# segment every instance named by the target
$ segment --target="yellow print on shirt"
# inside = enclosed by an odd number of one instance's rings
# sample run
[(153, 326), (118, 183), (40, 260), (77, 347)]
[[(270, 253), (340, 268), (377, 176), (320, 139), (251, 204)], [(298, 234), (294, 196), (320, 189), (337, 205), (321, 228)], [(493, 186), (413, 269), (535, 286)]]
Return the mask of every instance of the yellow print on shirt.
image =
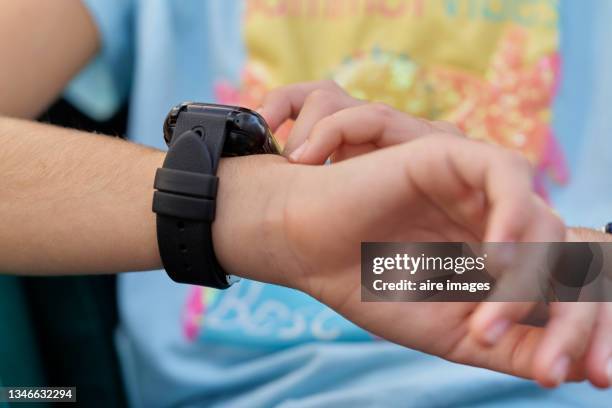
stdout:
[(218, 84), (217, 95), (221, 102), (243, 104), (255, 108), (270, 89), (290, 83), (327, 78), (334, 79), (356, 97), (385, 103), (412, 114), (433, 119), (449, 120), (457, 124), (470, 136), (514, 148), (524, 153), (539, 170), (540, 186), (547, 175), (562, 183), (567, 177), (563, 159), (551, 131), (551, 106), (559, 76), (560, 63), (558, 53), (558, 0), (246, 0), (244, 35), (248, 56), (241, 84)]

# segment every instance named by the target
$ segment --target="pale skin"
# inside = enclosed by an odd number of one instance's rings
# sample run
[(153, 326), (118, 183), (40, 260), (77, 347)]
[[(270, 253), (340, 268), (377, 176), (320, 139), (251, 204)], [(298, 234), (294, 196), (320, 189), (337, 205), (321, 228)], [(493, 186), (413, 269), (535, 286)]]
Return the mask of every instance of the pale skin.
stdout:
[[(289, 119), (297, 120), (289, 136), (285, 153), (293, 163), (320, 165), (330, 158), (336, 163), (355, 156), (442, 132), (463, 137), (458, 128), (444, 122), (430, 122), (410, 117), (381, 104), (371, 104), (352, 98), (332, 81), (321, 81), (287, 86), (276, 90), (268, 95), (261, 111), (273, 128)], [(612, 322), (612, 303), (553, 303), (550, 308), (550, 317), (537, 353), (533, 356), (535, 376), (543, 386), (555, 386), (567, 378), (572, 365), (586, 371), (594, 384), (601, 387), (609, 386), (612, 373), (612, 335), (610, 329)], [(472, 233), (462, 237), (446, 237), (446, 240), (457, 241), (483, 240), (490, 242), (555, 242), (554, 236), (550, 236), (546, 230), (531, 236), (520, 236), (517, 232), (534, 221), (533, 214), (515, 208), (512, 212), (515, 231), (509, 226), (502, 232), (496, 231), (487, 236), (484, 229), (491, 224), (485, 223), (478, 229), (479, 221), (487, 204), (487, 198), (478, 190), (471, 196), (449, 184), (448, 190), (457, 190), (451, 196), (461, 199), (467, 213), (475, 212), (473, 218), (467, 217), (462, 225)], [(476, 308), (469, 321), (470, 335), (485, 346), (493, 346), (499, 343), (516, 322), (520, 322), (538, 305), (534, 303), (486, 302)], [(609, 237), (594, 231), (571, 229), (567, 240), (610, 241)], [(474, 160), (478, 146), (461, 158), (466, 162), (452, 166), (455, 171), (469, 165), (468, 160)], [(428, 183), (440, 182), (433, 175), (437, 169), (428, 169), (430, 177)], [(514, 172), (528, 165), (518, 158)], [(440, 146), (422, 154), (436, 155)], [(539, 199), (535, 198), (538, 210), (545, 206)], [(452, 221), (462, 223), (460, 217), (451, 217)], [(504, 183), (500, 175), (494, 183)], [(508, 191), (506, 200), (510, 201), (512, 192)], [(445, 183), (454, 178), (446, 176)], [(449, 140), (440, 144), (453, 142)]]
[[(392, 241), (467, 240), (562, 240), (566, 234), (562, 224), (532, 192), (528, 165), (512, 153), (458, 137), (455, 130), (443, 124), (432, 124), (402, 116), (413, 137), (432, 136), (389, 147), (327, 167), (296, 165), (280, 157), (264, 156), (222, 160), (218, 173), (221, 180), (213, 238), (218, 258), (227, 271), (243, 277), (297, 288), (322, 301), (365, 329), (397, 343), (452, 360), (538, 380), (543, 385), (554, 386), (565, 380), (589, 379), (602, 388), (611, 384), (605, 365), (612, 353), (610, 336), (602, 328), (612, 325), (610, 309), (598, 309), (598, 329), (586, 328), (594, 343), (577, 345), (572, 335), (554, 345), (547, 330), (511, 323), (495, 344), (483, 344), (473, 317), (477, 304), (362, 304), (359, 297), (359, 243), (364, 240)], [(0, 118), (0, 226), (0, 270), (17, 274), (56, 274), (101, 273), (156, 269), (161, 266), (156, 241), (154, 215), (151, 211), (152, 179), (165, 153), (117, 140), (8, 118)], [(0, 76), (0, 112), (7, 116), (30, 118), (42, 111), (98, 49), (97, 33), (88, 14), (78, 1), (57, 2), (47, 7), (34, 0), (8, 0), (0, 14), (0, 48), (6, 57)], [(263, 106), (263, 115), (275, 126), (307, 109), (305, 103), (292, 103), (289, 112), (273, 107), (274, 96)], [(361, 124), (373, 134), (379, 134), (383, 118), (397, 113), (378, 108), (379, 120), (368, 116)], [(563, 374), (551, 369), (560, 354), (577, 353)], [(315, 108), (311, 116), (318, 119), (297, 118), (304, 130), (335, 112), (317, 113)], [(26, 34), (17, 28), (25, 14), (45, 23), (31, 26)], [(348, 158), (357, 154), (336, 145), (326, 155), (336, 152), (339, 158)], [(542, 347), (548, 340), (554, 355), (542, 357)], [(489, 313), (504, 317), (511, 313), (502, 308)], [(16, 32), (21, 32), (25, 41), (14, 42)], [(524, 222), (516, 222), (518, 208), (525, 218)], [(45, 66), (46, 70), (35, 70), (32, 65)], [(507, 316), (513, 323), (521, 316)], [(437, 316), (433, 320), (414, 316)], [(66, 48), (66, 41), (79, 43)], [(414, 133), (414, 123), (423, 127)], [(595, 316), (593, 311), (578, 316)]]

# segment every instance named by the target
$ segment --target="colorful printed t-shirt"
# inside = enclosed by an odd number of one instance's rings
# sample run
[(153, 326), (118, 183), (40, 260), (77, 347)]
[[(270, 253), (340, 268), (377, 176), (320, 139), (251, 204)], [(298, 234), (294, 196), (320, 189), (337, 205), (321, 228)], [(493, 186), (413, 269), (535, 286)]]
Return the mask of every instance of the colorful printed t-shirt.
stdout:
[[(612, 4), (602, 0), (587, 8), (573, 1), (535, 0), (259, 0), (240, 1), (86, 0), (99, 26), (103, 44), (100, 55), (67, 90), (68, 97), (94, 117), (106, 116), (126, 97), (130, 102), (129, 136), (135, 141), (162, 148), (161, 124), (170, 106), (187, 99), (256, 106), (270, 88), (298, 81), (332, 78), (357, 97), (384, 102), (415, 115), (453, 121), (473, 137), (521, 150), (538, 169), (537, 186), (569, 221), (593, 226), (604, 222), (612, 197), (604, 168), (611, 149), (609, 138), (612, 123), (606, 111), (612, 94), (612, 53), (601, 46), (612, 33), (606, 21), (612, 16)], [(532, 383), (484, 370), (459, 366), (378, 340), (307, 296), (289, 289), (244, 280), (225, 292), (173, 284), (162, 272), (122, 275), (119, 287), (121, 325), (116, 337), (129, 392), (134, 406), (360, 406), (515, 406), (536, 401), (542, 406), (605, 405), (611, 394), (597, 393), (587, 385), (567, 385), (556, 391), (544, 391)], [(589, 194), (589, 207), (584, 206), (584, 194)]]

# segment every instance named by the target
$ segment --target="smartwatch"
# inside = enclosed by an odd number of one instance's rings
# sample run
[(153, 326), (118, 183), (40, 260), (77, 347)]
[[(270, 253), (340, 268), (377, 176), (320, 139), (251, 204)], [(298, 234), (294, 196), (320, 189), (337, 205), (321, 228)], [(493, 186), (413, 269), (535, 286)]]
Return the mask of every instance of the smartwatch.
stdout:
[(215, 218), (216, 198), (219, 180), (216, 174), (220, 158), (261, 154), (280, 154), (280, 149), (263, 118), (254, 111), (239, 107), (188, 102), (176, 106), (169, 113), (163, 125), (164, 138), (169, 148), (162, 168), (157, 170), (154, 185), (153, 210), (157, 215), (157, 237), (161, 260), (170, 278), (177, 282), (222, 289), (229, 288), (235, 279), (225, 273), (216, 259), (212, 237), (212, 224)]

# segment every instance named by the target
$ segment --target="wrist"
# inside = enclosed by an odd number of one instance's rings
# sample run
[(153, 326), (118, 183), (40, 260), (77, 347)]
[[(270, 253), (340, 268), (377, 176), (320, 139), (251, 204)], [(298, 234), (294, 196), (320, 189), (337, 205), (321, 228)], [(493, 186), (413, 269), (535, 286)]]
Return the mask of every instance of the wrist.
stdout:
[(213, 226), (213, 243), (218, 261), (227, 273), (241, 277), (286, 286), (295, 287), (295, 282), (287, 268), (286, 259), (288, 247), (284, 234), (284, 230), (286, 201), (297, 172), (304, 167), (289, 164), (286, 159), (279, 156), (265, 155), (222, 159), (218, 168), (219, 184), (216, 207), (216, 217)]

